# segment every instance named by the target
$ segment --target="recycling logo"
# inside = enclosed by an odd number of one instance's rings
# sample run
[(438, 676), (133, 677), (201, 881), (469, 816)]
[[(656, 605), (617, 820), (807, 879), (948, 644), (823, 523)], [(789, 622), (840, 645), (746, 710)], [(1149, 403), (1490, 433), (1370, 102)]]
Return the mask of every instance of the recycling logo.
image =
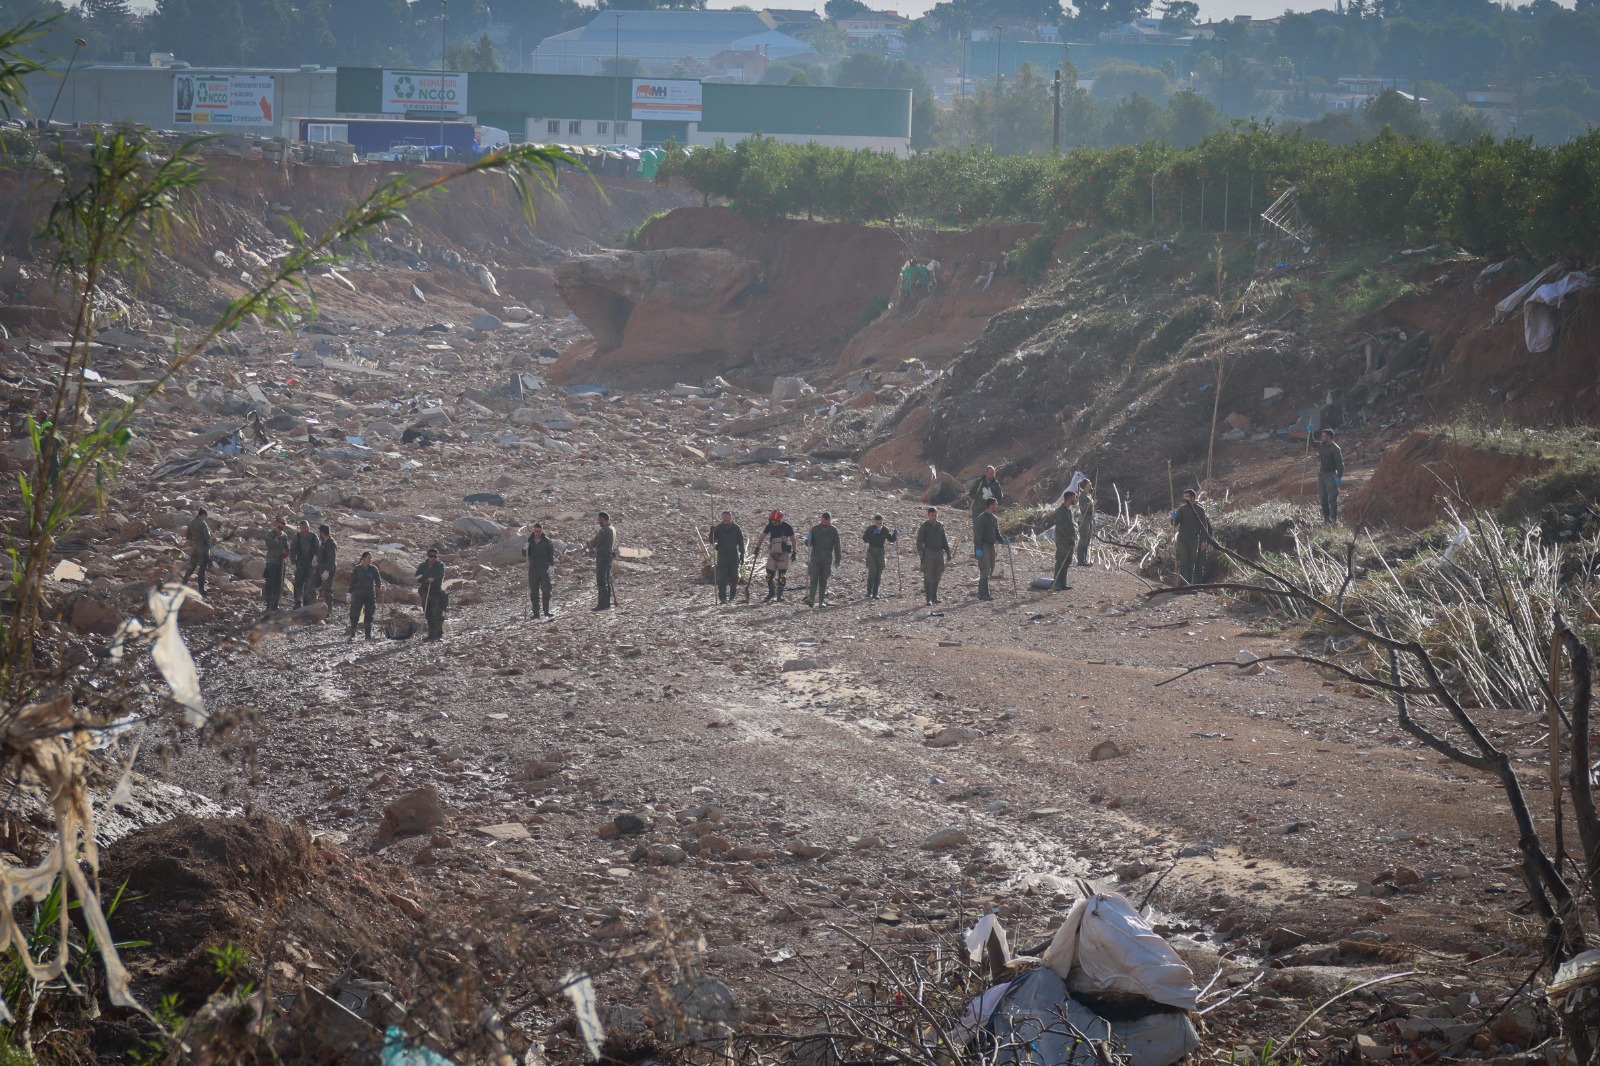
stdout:
[(407, 75), (402, 75), (396, 78), (394, 86), (394, 96), (399, 99), (406, 100), (416, 99), (417, 89), (411, 77)]

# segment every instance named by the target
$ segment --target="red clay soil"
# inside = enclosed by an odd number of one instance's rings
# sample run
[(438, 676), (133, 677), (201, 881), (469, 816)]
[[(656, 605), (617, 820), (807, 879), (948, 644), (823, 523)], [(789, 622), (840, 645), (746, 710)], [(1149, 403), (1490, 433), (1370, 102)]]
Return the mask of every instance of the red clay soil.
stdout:
[(1494, 323), (1495, 305), (1528, 279), (1523, 272), (1504, 271), (1507, 277), (1474, 294), (1471, 285), (1485, 261), (1463, 261), (1423, 270), (1413, 279), (1422, 291), (1385, 305), (1352, 328), (1398, 327), (1432, 334), (1433, 344), (1423, 377), (1423, 396), (1434, 415), (1481, 407), (1487, 418), (1538, 426), (1586, 421), (1600, 417), (1600, 335), (1594, 328), (1594, 317), (1600, 308), (1600, 290), (1591, 289), (1570, 295), (1563, 304), (1555, 345), (1548, 352), (1533, 354), (1525, 346), (1520, 312), (1498, 325)]
[[(788, 219), (752, 221), (727, 208), (683, 208), (656, 220), (640, 234), (635, 247), (642, 251), (676, 248), (722, 248), (754, 261), (766, 276), (769, 292), (752, 297), (731, 313), (730, 350), (750, 354), (746, 372), (754, 377), (793, 372), (845, 374), (864, 367), (886, 369), (912, 356), (939, 366), (982, 332), (992, 315), (1022, 299), (1023, 288), (1014, 276), (997, 277), (986, 290), (973, 285), (985, 263), (995, 262), (1038, 229), (1036, 225), (1013, 225), (920, 235), (911, 245), (894, 229)], [(939, 261), (939, 289), (931, 299), (888, 311), (862, 327), (875, 308), (898, 295), (899, 270), (910, 256)], [(619, 349), (605, 358), (624, 364), (628, 352)], [(707, 366), (707, 374), (729, 369)]]
[(1447, 503), (1491, 510), (1501, 502), (1518, 482), (1550, 467), (1552, 460), (1530, 455), (1511, 455), (1480, 448), (1459, 440), (1417, 431), (1387, 449), (1368, 483), (1351, 494), (1347, 517), (1356, 522), (1423, 530), (1444, 516)]

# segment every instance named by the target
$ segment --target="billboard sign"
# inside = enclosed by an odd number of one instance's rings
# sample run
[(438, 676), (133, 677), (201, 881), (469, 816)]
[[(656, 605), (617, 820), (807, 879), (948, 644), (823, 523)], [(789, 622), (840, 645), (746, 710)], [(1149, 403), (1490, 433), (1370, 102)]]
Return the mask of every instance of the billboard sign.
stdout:
[(701, 82), (693, 80), (634, 79), (631, 100), (631, 118), (635, 120), (688, 121), (699, 122), (702, 117)]
[(443, 115), (467, 115), (468, 75), (464, 73), (401, 71), (383, 70), (382, 75), (382, 113), (399, 114), (419, 112), (434, 112)]
[(180, 125), (203, 125), (233, 127), (272, 127), (275, 95), (275, 78), (269, 75), (233, 74), (217, 75), (184, 73), (173, 76), (174, 121)]

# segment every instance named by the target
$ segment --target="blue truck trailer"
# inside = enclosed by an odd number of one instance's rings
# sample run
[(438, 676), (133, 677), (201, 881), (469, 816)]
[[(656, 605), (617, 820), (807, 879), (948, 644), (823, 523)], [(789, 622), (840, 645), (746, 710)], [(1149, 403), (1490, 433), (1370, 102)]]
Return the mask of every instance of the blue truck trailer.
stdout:
[(311, 143), (349, 143), (360, 157), (393, 161), (439, 159), (464, 161), (509, 143), (506, 131), (456, 120), (323, 118), (304, 118), (299, 121), (299, 140)]

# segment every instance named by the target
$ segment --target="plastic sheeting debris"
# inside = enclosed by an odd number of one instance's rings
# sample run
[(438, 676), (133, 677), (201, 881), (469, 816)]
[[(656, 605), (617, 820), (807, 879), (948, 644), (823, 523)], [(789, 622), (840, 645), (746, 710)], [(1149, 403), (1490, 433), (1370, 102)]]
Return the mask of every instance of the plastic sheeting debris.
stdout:
[(1077, 901), (1043, 955), (1044, 963), (1064, 979), (1073, 992), (1098, 996), (1134, 996), (1185, 1010), (1195, 1010), (1198, 994), (1191, 970), (1161, 936), (1157, 935), (1127, 901), (1116, 895), (1096, 893)]
[(1589, 287), (1591, 280), (1587, 274), (1574, 271), (1553, 282), (1539, 286), (1527, 298), (1523, 305), (1525, 343), (1532, 354), (1548, 351), (1554, 342), (1559, 322), (1559, 311), (1566, 294)]

